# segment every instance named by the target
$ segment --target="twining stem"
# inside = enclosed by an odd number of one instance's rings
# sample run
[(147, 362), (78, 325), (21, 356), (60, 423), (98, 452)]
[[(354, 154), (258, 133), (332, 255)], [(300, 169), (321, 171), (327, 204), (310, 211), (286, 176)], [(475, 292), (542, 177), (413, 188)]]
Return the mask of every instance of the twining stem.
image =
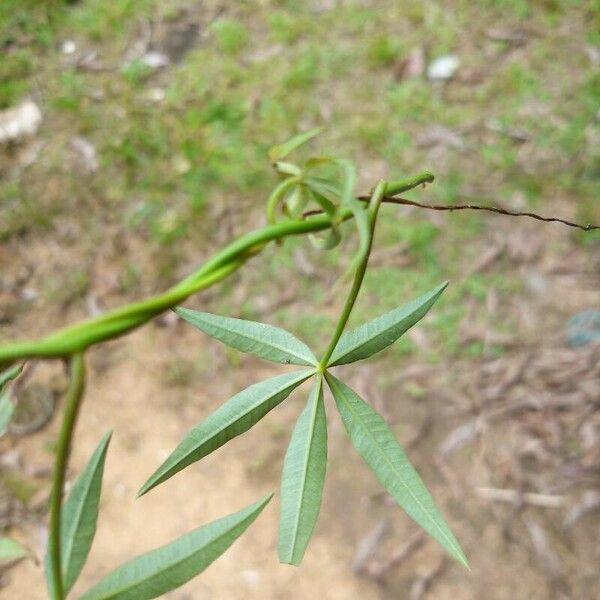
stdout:
[(72, 438), (85, 386), (85, 366), (83, 354), (78, 352), (71, 357), (69, 365), (70, 382), (66, 395), (64, 413), (57, 448), (54, 468), (50, 506), (48, 554), (52, 575), (53, 600), (61, 600), (65, 599), (61, 557), (61, 516), (63, 492)]
[[(268, 243), (292, 236), (322, 231), (335, 225), (330, 216), (319, 210), (305, 212), (302, 220), (291, 220), (270, 225), (244, 235), (226, 246), (195, 272), (166, 292), (110, 311), (104, 314), (61, 329), (40, 340), (17, 342), (0, 346), (0, 370), (10, 366), (20, 360), (31, 358), (67, 357), (94, 345), (125, 334), (180, 303), (193, 294), (214, 284), (235, 271), (249, 258), (260, 252)], [(434, 176), (426, 172), (397, 182), (390, 182), (387, 187), (387, 195), (381, 202), (411, 205), (427, 209), (448, 211), (468, 209), (489, 211), (513, 216), (527, 216), (543, 221), (555, 221), (584, 230), (600, 229), (600, 225), (582, 225), (556, 218), (543, 217), (532, 213), (515, 213), (494, 207), (484, 207), (476, 205), (428, 205), (391, 196), (432, 181)], [(353, 211), (348, 207), (341, 207), (335, 223), (353, 218)], [(361, 196), (358, 200), (368, 200)]]
[[(181, 303), (194, 293), (207, 288), (234, 272), (251, 257), (259, 253), (268, 243), (292, 236), (323, 231), (333, 226), (331, 215), (321, 214), (300, 220), (292, 220), (272, 224), (244, 235), (223, 248), (196, 271), (164, 293), (118, 308), (59, 330), (40, 340), (24, 341), (0, 346), (0, 369), (11, 365), (20, 359), (66, 357), (83, 351), (93, 345), (121, 336), (142, 325), (163, 312)], [(390, 183), (388, 187), (395, 191), (399, 189), (405, 190), (430, 181), (432, 177), (428, 172), (412, 178)], [(342, 207), (338, 213), (336, 223), (353, 218), (353, 211), (348, 207)]]
[[(330, 216), (320, 215), (309, 219), (288, 221), (265, 227), (249, 233), (239, 238), (218, 252), (198, 270), (164, 293), (107, 312), (97, 317), (85, 320), (57, 331), (45, 338), (0, 346), (0, 367), (9, 366), (20, 359), (37, 358), (66, 357), (84, 350), (93, 345), (122, 335), (142, 325), (166, 310), (179, 304), (193, 294), (214, 284), (238, 269), (249, 258), (260, 252), (268, 243), (289, 236), (298, 235), (325, 230), (331, 226)], [(351, 210), (341, 210), (340, 220), (349, 220), (352, 216)]]
[(319, 363), (320, 370), (325, 370), (329, 360), (343, 332), (355, 303), (363, 281), (372, 246), (373, 238), (377, 216), (382, 200), (386, 193), (387, 183), (382, 180), (378, 184), (373, 192), (369, 206), (369, 218), (370, 230), (368, 242), (357, 266), (351, 289), (345, 303), (344, 307), (329, 345)]
[(425, 171), (414, 176), (397, 181), (391, 182), (388, 183), (385, 196), (395, 196), (418, 187), (418, 186), (433, 182), (435, 178), (433, 174), (427, 171)]

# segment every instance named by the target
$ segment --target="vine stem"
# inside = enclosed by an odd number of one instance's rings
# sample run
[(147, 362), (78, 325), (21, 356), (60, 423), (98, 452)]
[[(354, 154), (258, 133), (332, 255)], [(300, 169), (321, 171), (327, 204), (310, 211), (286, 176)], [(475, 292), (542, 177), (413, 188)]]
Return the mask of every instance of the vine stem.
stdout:
[(333, 352), (344, 330), (355, 303), (363, 281), (371, 251), (377, 216), (381, 203), (385, 195), (387, 184), (384, 180), (381, 180), (376, 187), (371, 196), (369, 207), (369, 222), (370, 228), (368, 241), (358, 264), (356, 270), (352, 285), (341, 314), (329, 344), (324, 354), (319, 363), (319, 370), (324, 371)]
[(54, 600), (61, 600), (65, 599), (61, 554), (61, 519), (63, 491), (73, 435), (85, 386), (85, 365), (83, 353), (77, 353), (70, 358), (69, 367), (70, 380), (65, 400), (65, 408), (58, 443), (54, 468), (50, 504), (48, 556), (52, 575), (52, 590)]
[[(270, 242), (277, 241), (289, 236), (295, 236), (322, 231), (334, 226), (331, 217), (318, 210), (304, 213), (303, 219), (286, 221), (270, 225), (241, 236), (216, 253), (203, 265), (193, 273), (165, 292), (109, 311), (103, 314), (60, 329), (41, 339), (16, 342), (0, 346), (0, 369), (8, 367), (20, 360), (31, 358), (64, 358), (83, 351), (91, 346), (123, 335), (141, 326), (163, 312), (181, 303), (194, 293), (207, 288), (228, 276), (240, 267), (251, 257), (261, 252)], [(434, 176), (426, 172), (411, 178), (388, 184), (383, 203), (407, 204), (435, 210), (457, 210), (468, 209), (489, 210), (503, 214), (514, 214), (503, 210), (491, 207), (482, 208), (474, 205), (456, 206), (445, 206), (427, 205), (389, 196), (431, 182)], [(554, 218), (548, 218), (527, 213), (526, 215), (546, 221), (556, 220), (571, 226), (589, 230), (600, 227), (596, 225), (584, 226)], [(336, 223), (351, 219), (354, 215), (350, 207), (346, 206), (338, 213)], [(362, 196), (357, 200), (368, 200)]]

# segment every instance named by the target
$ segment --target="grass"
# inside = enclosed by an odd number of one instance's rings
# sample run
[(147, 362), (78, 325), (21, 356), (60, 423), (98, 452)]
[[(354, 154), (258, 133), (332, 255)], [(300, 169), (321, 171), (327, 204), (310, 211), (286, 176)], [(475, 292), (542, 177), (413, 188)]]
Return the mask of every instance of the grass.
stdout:
[[(201, 34), (183, 58), (166, 69), (153, 71), (139, 58), (127, 59), (145, 18), (160, 23), (163, 31), (176, 32), (193, 3), (180, 0), (45, 2), (6, 0), (0, 9), (0, 38), (5, 49), (0, 66), (0, 107), (9, 107), (32, 95), (44, 108), (43, 157), (25, 170), (14, 169), (0, 181), (0, 242), (28, 234), (51, 236), (77, 206), (82, 253), (92, 253), (105, 242), (106, 227), (120, 227), (142, 243), (152, 265), (139, 265), (140, 248), (134, 243), (115, 260), (124, 296), (134, 296), (143, 288), (159, 288), (176, 278), (178, 265), (215, 243), (223, 210), (236, 212), (236, 223), (252, 219), (274, 182), (266, 157), (268, 147), (300, 129), (327, 124), (318, 148), (344, 154), (362, 163), (364, 189), (382, 169), (392, 178), (429, 167), (438, 177), (425, 196), (439, 202), (456, 203), (468, 192), (482, 202), (505, 202), (520, 193), (540, 211), (560, 197), (575, 198), (577, 219), (598, 219), (598, 153), (590, 150), (599, 93), (598, 71), (586, 57), (584, 43), (598, 44), (591, 22), (600, 16), (593, 2), (486, 0), (482, 6), (458, 0), (451, 7), (417, 2), (380, 2), (376, 8), (350, 3), (316, 13), (311, 6), (288, 1), (263, 2), (259, 7), (239, 3), (221, 13), (216, 3), (203, 3)], [(403, 270), (377, 266), (367, 277), (365, 295), (370, 301), (358, 310), (357, 319), (385, 310), (447, 278), (456, 280), (430, 326), (438, 326), (443, 351), (460, 352), (456, 331), (463, 313), (452, 306), (481, 295), (489, 284), (508, 291), (514, 287), (510, 271), (475, 279), (461, 278), (460, 265), (469, 258), (469, 246), (484, 231), (484, 221), (474, 214), (445, 219), (443, 227), (422, 214), (393, 211), (380, 228), (381, 245), (405, 241), (411, 261)], [(424, 45), (430, 58), (451, 52), (461, 57), (458, 79), (444, 87), (421, 78), (396, 80), (397, 62), (418, 45)], [(250, 290), (293, 270), (295, 242), (268, 256), (273, 262), (259, 259), (248, 277)], [(73, 168), (69, 140), (76, 135), (86, 136), (95, 147), (101, 165), (97, 172), (83, 175)], [(432, 124), (456, 130), (465, 140), (465, 149), (428, 147), (422, 142)], [(322, 331), (328, 316), (311, 317), (282, 309), (274, 317), (290, 321), (308, 338)], [(526, 24), (534, 33), (522, 48), (488, 38), (488, 29), (512, 29)], [(59, 50), (66, 39), (74, 40), (81, 55), (95, 51), (98, 68), (79, 68)], [(523, 128), (531, 139), (524, 145), (484, 127), (493, 118), (505, 129)], [(325, 290), (315, 290), (310, 277), (300, 277), (302, 298), (326, 298)], [(338, 249), (323, 260), (333, 267), (344, 257)]]

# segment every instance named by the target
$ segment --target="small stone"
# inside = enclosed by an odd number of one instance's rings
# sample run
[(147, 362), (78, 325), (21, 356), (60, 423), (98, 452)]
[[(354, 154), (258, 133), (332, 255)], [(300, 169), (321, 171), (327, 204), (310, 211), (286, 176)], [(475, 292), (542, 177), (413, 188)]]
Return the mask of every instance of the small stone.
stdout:
[(62, 45), (61, 48), (61, 52), (66, 55), (70, 55), (74, 54), (77, 48), (75, 42), (72, 40), (65, 40)]
[(0, 143), (4, 143), (18, 141), (25, 137), (33, 136), (37, 132), (42, 121), (42, 114), (37, 104), (30, 100), (28, 100), (16, 107), (0, 111)]
[(84, 172), (91, 173), (98, 171), (99, 165), (95, 148), (89, 140), (81, 136), (77, 136), (71, 139), (71, 146), (78, 156), (78, 161)]
[(170, 61), (168, 57), (164, 54), (156, 51), (152, 51), (147, 53), (140, 58), (141, 62), (152, 69), (157, 69), (165, 67), (169, 65)]
[(147, 96), (150, 101), (158, 103), (163, 101), (166, 96), (165, 90), (161, 88), (155, 87), (148, 90)]
[(457, 56), (453, 55), (444, 55), (432, 61), (429, 65), (427, 71), (427, 77), (431, 80), (447, 80), (452, 78), (459, 66), (460, 62)]

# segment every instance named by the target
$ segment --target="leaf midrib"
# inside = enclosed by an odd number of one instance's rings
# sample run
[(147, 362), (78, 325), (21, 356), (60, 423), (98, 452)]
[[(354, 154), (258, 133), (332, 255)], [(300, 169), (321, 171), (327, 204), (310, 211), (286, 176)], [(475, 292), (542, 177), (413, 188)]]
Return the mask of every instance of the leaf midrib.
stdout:
[[(446, 289), (448, 282), (444, 282), (437, 287), (422, 295), (428, 295), (430, 296), (415, 309), (405, 316), (399, 321), (397, 321), (392, 325), (383, 329), (377, 334), (371, 337), (366, 341), (361, 343), (359, 342), (350, 347), (346, 350), (341, 355), (337, 356), (335, 350), (330, 361), (330, 365), (335, 366), (341, 360), (346, 358), (361, 347), (366, 345), (374, 340), (376, 336), (380, 336), (391, 329), (395, 327), (415, 312), (430, 302), (432, 303), (426, 308), (426, 313), (437, 300), (442, 293)], [(355, 330), (344, 333), (339, 342), (338, 348), (345, 338), (349, 337)], [(384, 317), (395, 311), (391, 311), (371, 320), (371, 324)], [(401, 309), (406, 308), (406, 305), (397, 308)], [(416, 298), (412, 301), (414, 302), (420, 298)], [(357, 329), (359, 329), (363, 326), (359, 326)]]
[[(236, 525), (204, 543), (201, 547), (186, 555), (180, 559), (167, 565), (144, 579), (144, 578), (135, 580), (132, 584), (115, 590), (111, 595), (98, 596), (96, 600), (109, 600), (110, 598), (126, 591), (130, 591), (145, 581), (149, 581), (164, 573), (166, 571), (174, 568), (187, 560), (191, 559), (194, 555), (204, 550), (207, 545), (217, 542), (230, 533), (245, 523), (254, 513), (253, 511), (251, 514), (246, 516), (243, 520), (239, 521)], [(85, 600), (85, 595), (82, 599)]]
[(212, 440), (230, 426), (237, 421), (253, 412), (256, 408), (265, 402), (284, 391), (288, 388), (296, 384), (300, 384), (311, 376), (314, 373), (310, 370), (301, 372), (302, 376), (283, 385), (269, 395), (254, 403), (241, 415), (238, 413), (232, 417), (209, 437), (204, 440), (199, 446), (189, 451), (175, 462), (157, 478), (157, 481), (166, 475), (180, 462), (198, 450), (203, 446)]
[[(291, 351), (287, 348), (278, 344), (270, 342), (266, 342), (262, 339), (254, 337), (246, 332), (241, 333), (238, 331), (234, 332), (241, 337), (249, 341), (269, 346), (286, 354), (302, 360), (302, 364), (317, 365), (317, 361), (308, 347), (300, 340), (288, 332), (282, 330), (293, 338), (295, 342), (304, 345), (309, 352), (307, 356), (300, 355), (297, 352)], [(209, 322), (210, 325), (216, 329), (231, 334), (232, 332), (222, 326)], [(261, 323), (257, 323), (257, 325), (261, 325)]]
[[(376, 439), (371, 433), (369, 429), (362, 424), (363, 420), (359, 417), (356, 422), (360, 422), (363, 428), (378, 448), (386, 461), (390, 466), (394, 472), (398, 473), (399, 479), (401, 483), (408, 491), (410, 495), (431, 521), (460, 559), (461, 562), (465, 562), (462, 551), (458, 548), (454, 542), (432, 516), (430, 512), (414, 494), (410, 487), (405, 482), (400, 471), (398, 471), (393, 463), (389, 459), (386, 453)], [(337, 387), (338, 391), (346, 403), (349, 411), (356, 416), (358, 413), (352, 407), (351, 403), (347, 401), (343, 392), (335, 380), (328, 378), (328, 383)]]
[[(343, 353), (338, 356), (334, 355), (332, 358), (331, 363), (332, 366), (339, 361), (344, 359), (357, 350), (373, 341), (376, 337), (380, 336), (397, 326), (409, 316), (407, 314), (401, 321), (397, 321), (393, 324), (380, 330), (374, 335), (373, 335), (366, 340), (361, 342), (356, 343), (343, 351)], [(348, 337), (354, 332), (347, 332), (344, 336)], [(340, 342), (344, 341), (340, 338)]]
[(64, 562), (64, 571), (63, 576), (65, 579), (65, 584), (67, 584), (66, 577), (68, 574), (68, 568), (73, 550), (74, 546), (75, 536), (79, 529), (79, 525), (82, 520), (84, 509), (92, 490), (92, 484), (97, 474), (97, 470), (100, 464), (104, 462), (109, 442), (111, 438), (110, 432), (103, 437), (98, 448), (101, 449), (93, 464), (93, 468), (89, 469), (91, 474), (87, 481), (89, 484), (84, 487), (85, 493), (83, 499), (78, 508), (76, 514), (76, 518), (73, 520), (74, 528), (70, 529), (75, 533), (66, 540), (66, 550), (64, 554), (66, 558)]
[(74, 546), (75, 536), (79, 530), (79, 526), (82, 520), (83, 513), (83, 509), (86, 504), (89, 497), (89, 493), (91, 492), (91, 482), (93, 481), (98, 464), (97, 460), (94, 468), (91, 473), (91, 477), (87, 480), (89, 484), (86, 488), (82, 501), (76, 509), (76, 517), (72, 522), (73, 526), (71, 529), (72, 535), (68, 537), (65, 542), (65, 547), (63, 567), (63, 577), (65, 581), (65, 585), (67, 584), (66, 577), (68, 574), (68, 567), (70, 566), (71, 558)]
[[(309, 442), (305, 456), (305, 464), (308, 466), (311, 454), (313, 451), (313, 444), (315, 427), (319, 404), (321, 397), (322, 379), (319, 379), (319, 388), (316, 395), (316, 400), (313, 413), (312, 411), (308, 438)], [(298, 537), (298, 530), (301, 511), (298, 509), (293, 532), (292, 553), (291, 558), (293, 561)], [(304, 497), (308, 471), (307, 467), (303, 472), (300, 500), (298, 507), (302, 506), (304, 502)]]

